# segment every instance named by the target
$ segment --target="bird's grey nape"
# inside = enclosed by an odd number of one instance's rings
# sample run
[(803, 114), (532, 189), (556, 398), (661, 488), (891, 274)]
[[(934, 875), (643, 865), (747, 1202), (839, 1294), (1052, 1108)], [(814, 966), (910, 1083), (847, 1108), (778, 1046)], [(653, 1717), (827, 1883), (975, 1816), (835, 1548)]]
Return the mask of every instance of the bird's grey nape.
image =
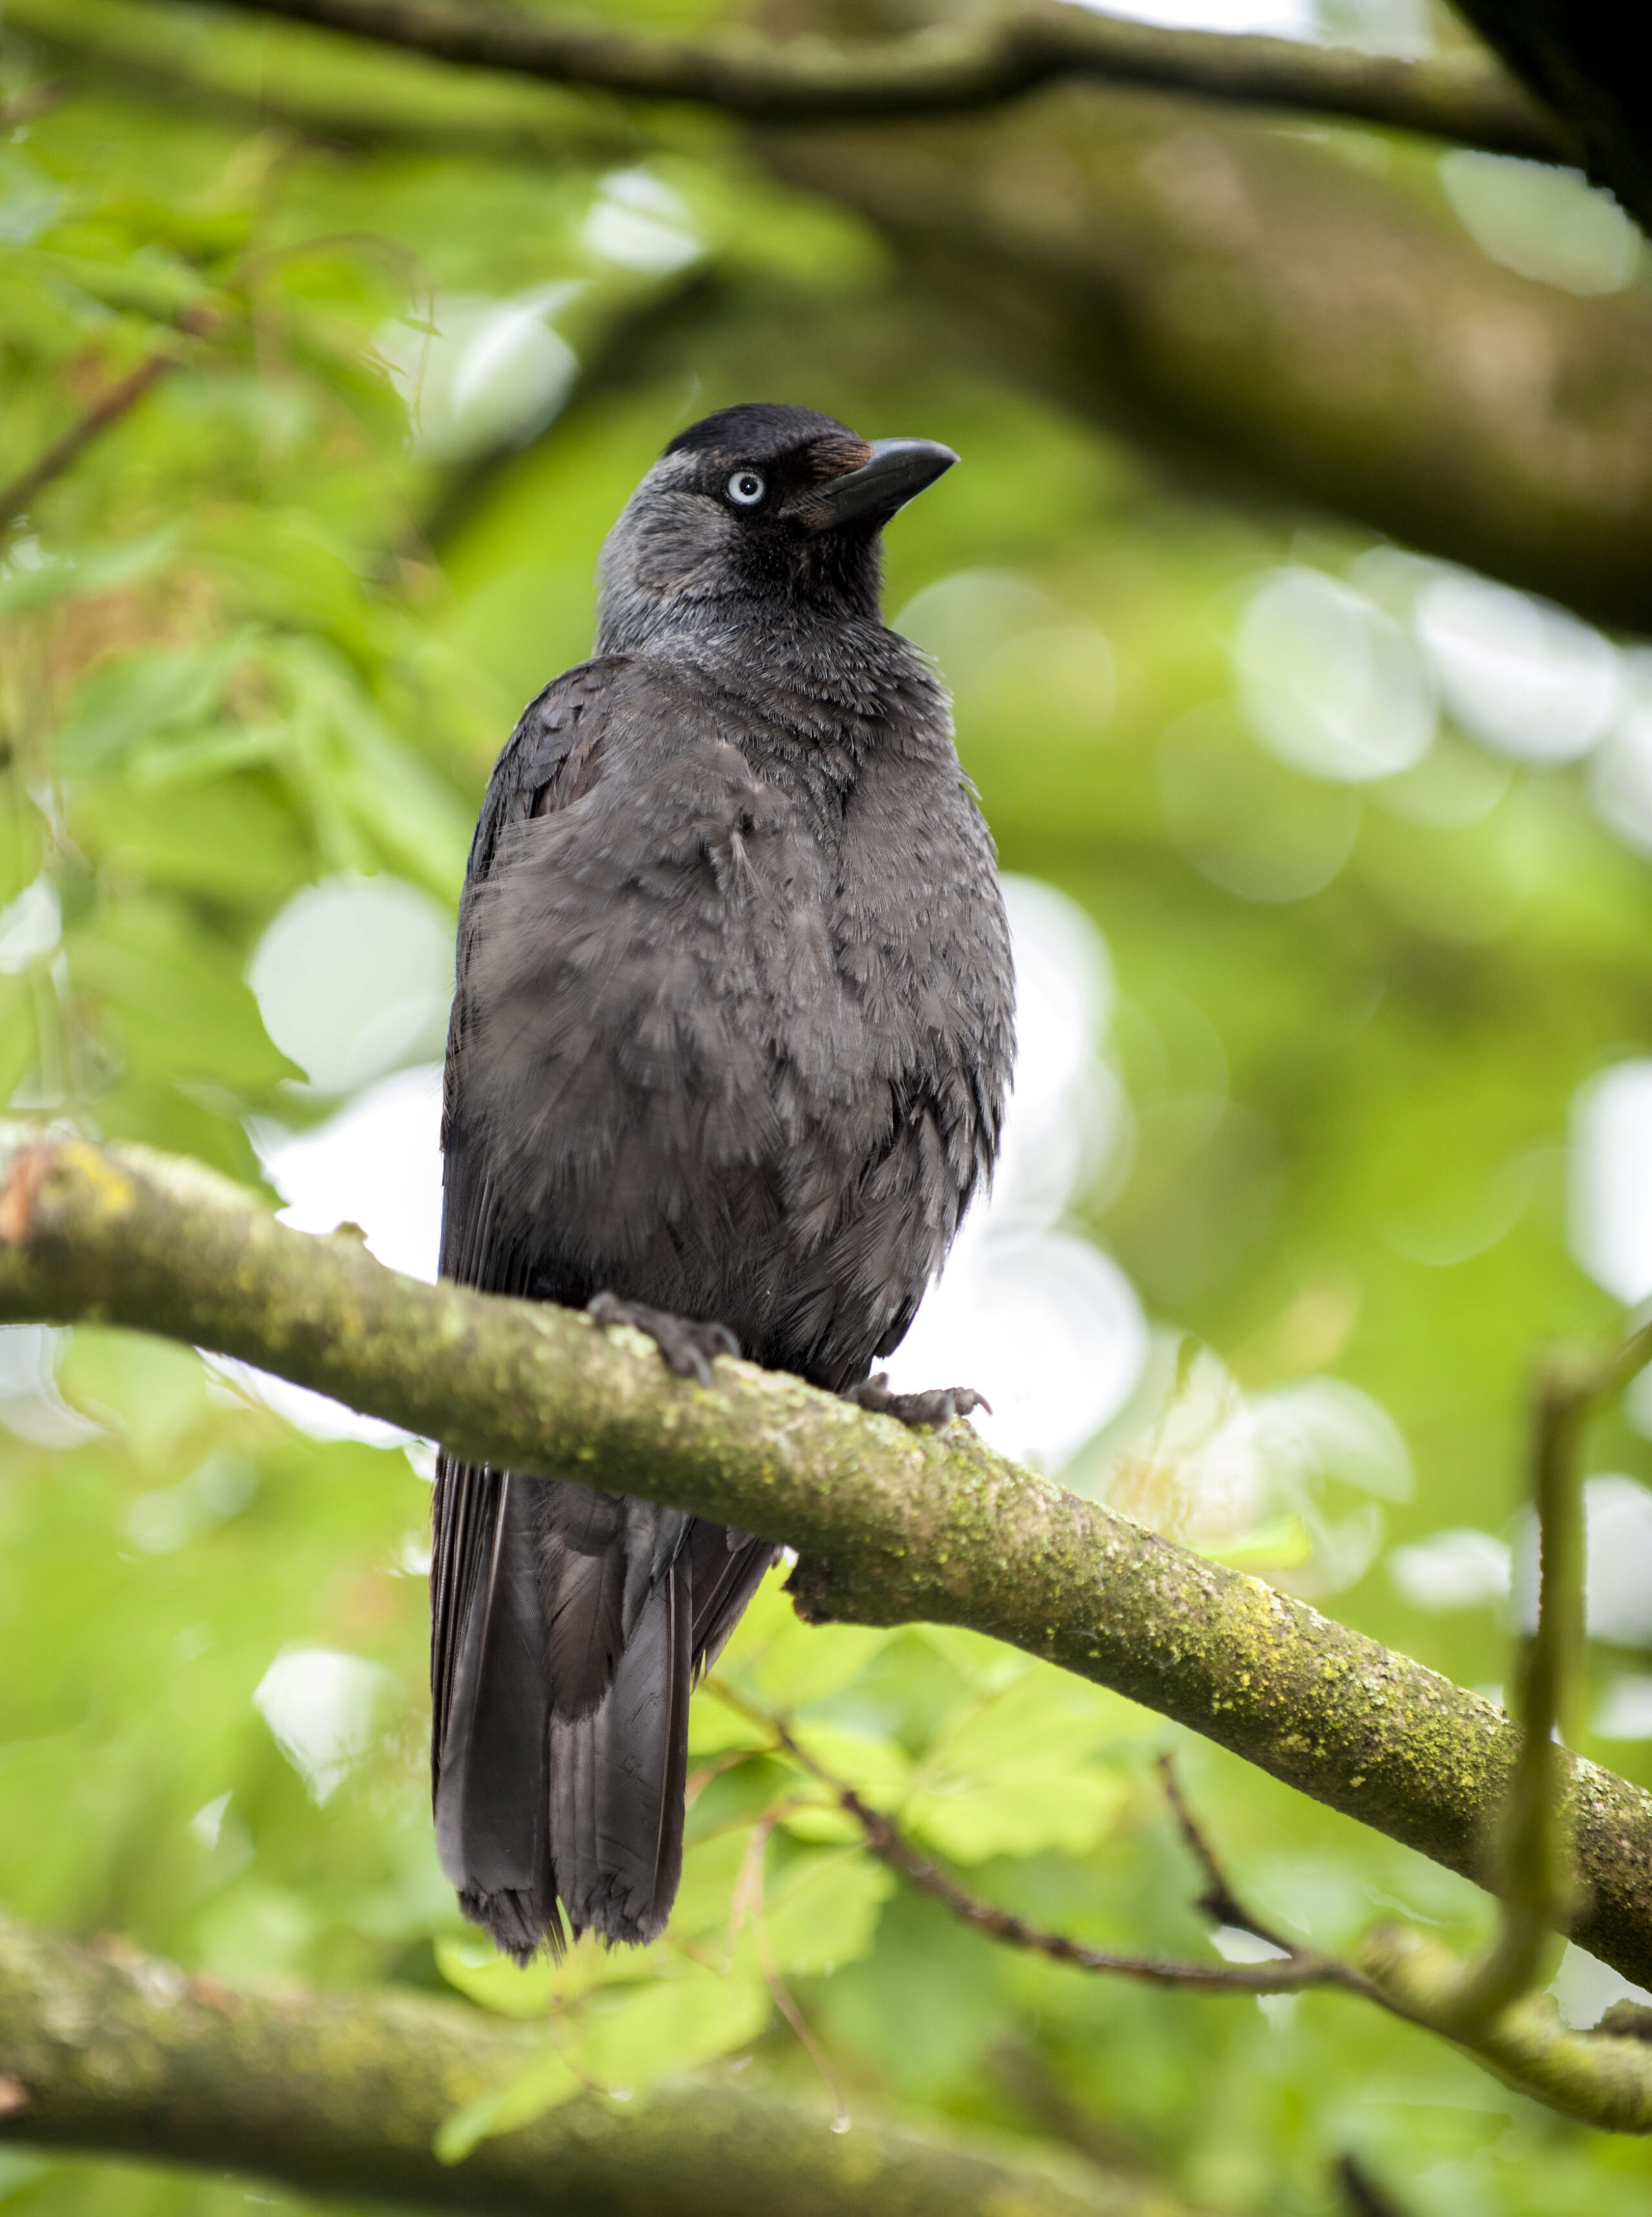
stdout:
[(695, 490), (694, 481), (700, 473), (692, 457), (667, 454), (650, 468), (604, 540), (598, 565), (597, 652), (603, 654), (635, 652), (657, 635), (714, 621), (729, 594), (727, 566), (738, 527), (733, 518)]

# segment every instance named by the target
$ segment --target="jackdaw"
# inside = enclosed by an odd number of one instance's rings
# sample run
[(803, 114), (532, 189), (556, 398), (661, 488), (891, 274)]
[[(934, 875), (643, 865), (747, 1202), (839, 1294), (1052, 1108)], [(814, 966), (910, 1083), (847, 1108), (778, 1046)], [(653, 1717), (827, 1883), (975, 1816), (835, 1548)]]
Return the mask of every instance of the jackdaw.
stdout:
[[(497, 764), (478, 821), (461, 905), (444, 1098), (443, 1277), (640, 1325), (678, 1373), (708, 1380), (711, 1357), (737, 1352), (913, 1422), (944, 1423), (976, 1400), (963, 1390), (900, 1397), (868, 1369), (900, 1343), (996, 1152), (1012, 1054), (1012, 968), (992, 841), (956, 756), (945, 695), (922, 657), (880, 617), (881, 528), (956, 459), (923, 440), (863, 441), (833, 419), (798, 405), (726, 408), (679, 435), (641, 480), (603, 550), (596, 656), (554, 681), (527, 708)], [(665, 1925), (681, 1874), (688, 1699), (777, 1556), (771, 1543), (678, 1511), (561, 1480), (442, 1458), (437, 1467), (432, 1587), (433, 1794), (439, 1854), (466, 1912), (518, 1960), (590, 1929), (610, 1942), (649, 1942)]]

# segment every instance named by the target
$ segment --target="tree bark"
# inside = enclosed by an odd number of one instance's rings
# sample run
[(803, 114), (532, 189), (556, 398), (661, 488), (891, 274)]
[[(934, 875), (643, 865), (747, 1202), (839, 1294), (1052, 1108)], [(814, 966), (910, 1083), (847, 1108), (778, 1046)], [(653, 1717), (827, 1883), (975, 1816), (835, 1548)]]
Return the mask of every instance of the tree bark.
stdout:
[(1345, 116), (1541, 158), (1564, 158), (1576, 151), (1562, 127), (1501, 70), (1478, 54), (1415, 61), (1289, 40), (1162, 28), (1060, 0), (1030, 0), (891, 38), (766, 37), (746, 27), (680, 40), (600, 21), (594, 14), (534, 11), (473, 0), (231, 0), (238, 8), (350, 34), (464, 66), (492, 69), (640, 98), (702, 103), (753, 122), (782, 123), (835, 117), (906, 116), (998, 106), (1053, 80), (1091, 77), (1190, 94), (1208, 99)]
[(1408, 543), (1556, 597), (1600, 621), (1646, 629), (1652, 621), (1652, 305), (1643, 293), (1581, 300), (1504, 269), (1476, 250), (1451, 220), (1319, 146), (1199, 109), (1079, 88), (1043, 96), (994, 120), (763, 133), (759, 149), (778, 175), (852, 205), (888, 233), (915, 273), (983, 308), (1020, 369), (1080, 407), (1159, 438), (1179, 435), (1222, 470), (1357, 519)]
[[(1564, 602), (1595, 621), (1645, 629), (1652, 621), (1652, 305), (1643, 293), (1585, 300), (1507, 272), (1483, 256), (1449, 216), (1322, 146), (1197, 105), (1091, 90), (1046, 95), (991, 120), (760, 133), (758, 149), (778, 175), (852, 205), (886, 231), (916, 281), (944, 288), (955, 322), (973, 321), (991, 360), (1249, 499), (1304, 501)], [(574, 102), (521, 77), (405, 65), (405, 77), (357, 69), (350, 41), (332, 41), (320, 67), (313, 36), (274, 29), (254, 71), (238, 40), (189, 35), (127, 0), (13, 0), (9, 15), (55, 52), (189, 100), (253, 100), (320, 136), (418, 139), (529, 161), (644, 149), (643, 136), (625, 143), (619, 108)], [(1385, 143), (1372, 137), (1354, 147), (1382, 167)]]
[[(386, 1271), (350, 1234), (317, 1238), (283, 1227), (250, 1195), (197, 1166), (134, 1148), (42, 1139), (11, 1129), (0, 1152), (0, 1319), (121, 1324), (234, 1355), (496, 1465), (547, 1472), (681, 1507), (797, 1548), (793, 1589), (804, 1615), (885, 1626), (924, 1620), (971, 1627), (1108, 1686), (1202, 1732), (1291, 1785), (1470, 1877), (1484, 1877), (1519, 1738), (1500, 1709), (1254, 1578), (1195, 1555), (996, 1456), (964, 1425), (916, 1433), (777, 1374), (723, 1360), (708, 1390), (671, 1378), (648, 1342), (554, 1307), (423, 1283)], [(1638, 1983), (1652, 1985), (1652, 1794), (1569, 1755), (1562, 1768), (1581, 1899), (1568, 1926), (1580, 1943)]]
[(508, 2080), (544, 2047), (541, 2033), (413, 1995), (256, 1996), (127, 1953), (89, 1951), (0, 1918), (0, 2144), (31, 2143), (236, 2171), (331, 2195), (350, 2194), (436, 2208), (552, 2213), (560, 2217), (974, 2217), (989, 2208), (1055, 2217), (1174, 2217), (1161, 2195), (1078, 2168), (945, 2145), (864, 2119), (835, 2135), (827, 2107), (745, 2090), (724, 2075), (668, 2085), (631, 2104), (592, 2094), (481, 2143), (459, 2165), (443, 2165), (432, 2151), (440, 2127), (462, 2106)]

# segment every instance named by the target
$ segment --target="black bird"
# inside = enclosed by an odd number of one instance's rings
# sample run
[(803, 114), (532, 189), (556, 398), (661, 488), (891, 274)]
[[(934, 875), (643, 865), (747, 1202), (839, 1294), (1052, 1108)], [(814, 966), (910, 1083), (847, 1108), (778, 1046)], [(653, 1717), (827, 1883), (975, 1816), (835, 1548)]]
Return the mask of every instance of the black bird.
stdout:
[[(901, 1398), (866, 1374), (900, 1343), (996, 1152), (1012, 1052), (1011, 951), (990, 837), (956, 759), (944, 695), (918, 652), (881, 621), (881, 527), (956, 459), (947, 448), (913, 439), (865, 442), (832, 418), (795, 405), (725, 409), (677, 436), (629, 500), (602, 554), (597, 652), (531, 702), (497, 764), (478, 822), (461, 906), (444, 1103), (443, 1276), (641, 1325), (678, 1372), (709, 1378), (708, 1358), (735, 1351), (913, 1421), (942, 1422), (974, 1403), (964, 1391)], [(688, 1696), (776, 1557), (771, 1544), (647, 1502), (442, 1458), (436, 1489), (432, 1651), (434, 1800), (438, 1850), (466, 1912), (518, 1959), (590, 1929), (610, 1941), (650, 1941), (665, 1925), (680, 1876)]]

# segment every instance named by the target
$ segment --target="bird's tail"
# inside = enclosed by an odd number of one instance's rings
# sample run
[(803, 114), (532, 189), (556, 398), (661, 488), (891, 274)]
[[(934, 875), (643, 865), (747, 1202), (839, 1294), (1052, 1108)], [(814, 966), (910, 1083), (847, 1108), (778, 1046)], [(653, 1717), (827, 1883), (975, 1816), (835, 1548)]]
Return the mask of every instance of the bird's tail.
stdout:
[(442, 1460), (438, 1468), (432, 1584), (433, 1775), (437, 1850), (466, 1912), (519, 1960), (588, 1929), (610, 1941), (649, 1942), (664, 1928), (680, 1880), (689, 1696), (694, 1679), (719, 1651), (775, 1556), (770, 1545), (676, 1511), (561, 1482), (481, 1469)]

